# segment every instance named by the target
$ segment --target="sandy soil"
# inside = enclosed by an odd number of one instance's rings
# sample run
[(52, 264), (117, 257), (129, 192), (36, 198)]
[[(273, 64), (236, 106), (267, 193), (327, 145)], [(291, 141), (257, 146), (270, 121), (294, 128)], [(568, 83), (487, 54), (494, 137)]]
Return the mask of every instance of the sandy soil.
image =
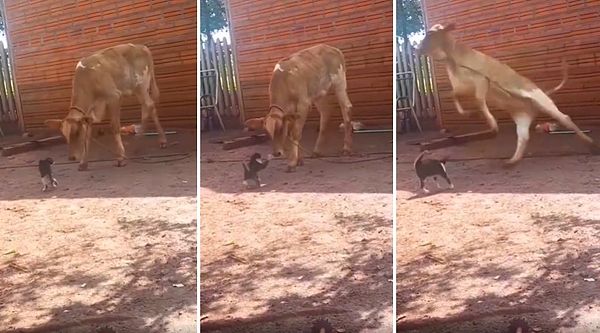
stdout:
[[(328, 318), (336, 328), (351, 332), (392, 332), (392, 312), (392, 158), (381, 155), (323, 160), (307, 159), (305, 165), (292, 174), (285, 173), (285, 161), (275, 159), (260, 176), (267, 185), (258, 191), (242, 191), (242, 162), (218, 162), (225, 160), (245, 159), (255, 151), (265, 155), (271, 151), (267, 144), (226, 152), (205, 137), (202, 142), (202, 159), (215, 161), (201, 164), (201, 310), (203, 331), (234, 332), (309, 332), (313, 322), (319, 318)], [(355, 151), (360, 152), (391, 152), (391, 133), (381, 135), (365, 134), (355, 135)], [(333, 132), (329, 137), (333, 154), (341, 150), (341, 133)], [(315, 130), (306, 128), (303, 146), (313, 148)], [(339, 164), (366, 158), (380, 158), (370, 162)], [(319, 315), (308, 316), (303, 311), (316, 311)], [(336, 314), (327, 312), (332, 309), (345, 312)]]
[[(191, 155), (177, 161), (147, 164), (155, 159), (129, 164), (122, 168), (113, 167), (113, 162), (91, 163), (89, 172), (77, 172), (77, 164), (59, 165), (67, 161), (66, 144), (10, 157), (0, 157), (0, 177), (3, 181), (0, 197), (0, 317), (0, 332), (52, 332), (73, 333), (94, 332), (97, 327), (108, 326), (119, 332), (195, 332), (196, 298), (196, 174), (195, 131), (169, 136), (172, 146), (165, 150), (160, 150), (155, 138), (125, 138), (125, 146), (129, 156), (187, 152)], [(42, 193), (36, 161), (49, 156), (56, 160), (54, 172), (60, 186), (52, 192)], [(95, 145), (92, 149), (92, 159), (112, 158), (110, 153)], [(103, 137), (102, 143), (113, 146), (110, 138)], [(35, 167), (15, 168), (22, 165)]]
[[(400, 327), (418, 319), (427, 326), (413, 332), (505, 332), (510, 320), (523, 317), (540, 332), (588, 333), (600, 331), (600, 250), (597, 243), (600, 232), (600, 160), (598, 156), (541, 157), (526, 159), (514, 169), (502, 169), (500, 160), (481, 160), (448, 162), (449, 175), (456, 185), (455, 190), (443, 191), (424, 197), (414, 196), (418, 182), (411, 165), (418, 152), (415, 147), (400, 143), (398, 147), (398, 236), (397, 307)], [(438, 155), (457, 159), (479, 157), (510, 156), (516, 143), (513, 129), (506, 129), (498, 139), (437, 151)], [(533, 135), (530, 153), (534, 155), (582, 152), (586, 151), (573, 136)], [(459, 321), (453, 324), (432, 325), (434, 317)], [(524, 307), (537, 307), (544, 311), (536, 313), (518, 310)], [(510, 315), (493, 315), (503, 309), (512, 309), (517, 313)], [(476, 320), (460, 320), (464, 315), (476, 315)], [(598, 139), (599, 128), (592, 131)], [(405, 143), (409, 137), (400, 137)], [(432, 181), (429, 188), (436, 189)]]

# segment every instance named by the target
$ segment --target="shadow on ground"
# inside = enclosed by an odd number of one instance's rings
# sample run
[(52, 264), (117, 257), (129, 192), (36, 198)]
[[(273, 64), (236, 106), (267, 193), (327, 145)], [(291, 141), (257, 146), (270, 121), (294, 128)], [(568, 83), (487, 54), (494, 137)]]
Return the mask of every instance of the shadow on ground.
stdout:
[[(231, 253), (222, 258), (202, 264), (202, 274), (201, 313), (208, 314), (215, 311), (229, 313), (233, 313), (239, 310), (235, 305), (225, 305), (219, 302), (222, 295), (231, 294), (243, 297), (249, 293), (264, 288), (264, 280), (270, 280), (277, 285), (299, 286), (307, 289), (323, 285), (319, 292), (309, 295), (295, 292), (293, 287), (284, 297), (270, 298), (258, 308), (250, 309), (255, 315), (242, 319), (225, 319), (212, 321), (209, 315), (202, 323), (202, 331), (235, 332), (310, 332), (311, 324), (318, 318), (327, 318), (333, 322), (335, 327), (342, 327), (356, 333), (365, 329), (369, 332), (378, 332), (391, 329), (388, 322), (382, 322), (381, 314), (391, 311), (391, 297), (392, 259), (391, 252), (373, 253), (373, 243), (380, 243), (383, 232), (391, 226), (392, 221), (378, 216), (358, 215), (336, 215), (336, 227), (347, 229), (348, 234), (358, 229), (371, 234), (371, 238), (365, 238), (350, 242), (348, 247), (344, 247), (345, 261), (336, 263), (340, 267), (339, 271), (329, 271), (324, 267), (320, 268), (306, 262), (306, 256), (314, 256), (316, 262), (324, 253), (311, 253), (311, 249), (317, 245), (315, 240), (324, 235), (315, 234), (302, 245), (307, 251), (296, 257), (288, 257), (289, 246), (296, 246), (300, 244), (290, 244), (284, 239), (276, 243), (265, 244), (264, 250), (256, 255), (240, 258), (234, 254), (238, 248), (232, 247)], [(286, 257), (285, 263), (277, 259)]]
[[(195, 332), (195, 322), (175, 324), (177, 317), (195, 307), (196, 224), (173, 224), (164, 220), (140, 219), (120, 222), (121, 232), (130, 234), (131, 249), (136, 255), (128, 255), (127, 259), (116, 262), (114, 266), (100, 273), (92, 272), (95, 265), (112, 258), (95, 257), (95, 240), (90, 240), (89, 250), (81, 253), (62, 253), (60, 249), (52, 251), (39, 260), (20, 256), (16, 262), (30, 262), (19, 266), (5, 265), (0, 266), (0, 298), (0, 322), (3, 328), (0, 332), (50, 332), (73, 333), (93, 332), (100, 327), (110, 327), (119, 332)], [(170, 234), (177, 234), (185, 250), (168, 253), (155, 253), (161, 246), (160, 239)], [(53, 304), (48, 306), (49, 292), (58, 293), (58, 297), (64, 297), (64, 292), (74, 293), (73, 298), (80, 294), (89, 295), (92, 302), (73, 301), (66, 304)], [(27, 307), (27, 311), (37, 313), (36, 317), (30, 319), (39, 323), (27, 328), (22, 328), (20, 312), (16, 312), (20, 305)], [(115, 283), (115, 275), (126, 282)], [(44, 302), (38, 308), (32, 307), (39, 302)], [(180, 289), (173, 284), (182, 284)], [(3, 259), (10, 258), (6, 253)]]
[[(556, 332), (560, 326), (563, 332), (594, 332), (600, 330), (600, 324), (595, 313), (590, 317), (581, 313), (598, 307), (598, 296), (597, 279), (600, 273), (598, 263), (600, 248), (594, 247), (578, 250), (573, 247), (573, 240), (570, 236), (583, 229), (592, 230), (596, 236), (600, 233), (600, 220), (587, 220), (568, 215), (564, 216), (553, 215), (545, 216), (536, 215), (534, 224), (540, 227), (540, 232), (552, 235), (539, 250), (539, 258), (535, 263), (538, 269), (534, 277), (510, 259), (521, 256), (520, 252), (507, 252), (502, 264), (484, 262), (486, 258), (471, 258), (473, 253), (487, 251), (485, 247), (468, 244), (455, 251), (436, 258), (431, 253), (436, 251), (424, 246), (419, 259), (407, 262), (400, 262), (398, 266), (398, 293), (397, 314), (402, 318), (402, 313), (415, 312), (425, 313), (436, 309), (436, 303), (428, 305), (419, 301), (421, 295), (444, 295), (459, 285), (459, 281), (470, 281), (476, 289), (480, 283), (495, 284), (509, 288), (519, 284), (518, 291), (505, 294), (490, 293), (462, 299), (450, 310), (454, 313), (440, 320), (429, 318), (398, 320), (398, 331), (424, 332), (505, 332), (511, 319), (523, 318), (544, 332)], [(499, 237), (498, 244), (504, 244), (518, 241)], [(510, 309), (511, 315), (498, 315), (499, 309)], [(468, 286), (463, 292), (469, 293)], [(567, 329), (576, 327), (573, 331)]]

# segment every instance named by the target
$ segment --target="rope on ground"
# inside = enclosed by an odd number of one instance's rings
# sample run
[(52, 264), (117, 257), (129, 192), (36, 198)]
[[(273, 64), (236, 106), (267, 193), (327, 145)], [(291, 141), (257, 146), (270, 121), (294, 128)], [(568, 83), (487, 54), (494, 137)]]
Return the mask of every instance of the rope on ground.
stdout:
[[(303, 159), (314, 159), (323, 161), (328, 163), (337, 164), (348, 164), (361, 163), (371, 161), (381, 160), (390, 158), (394, 157), (392, 152), (371, 152), (359, 155), (361, 156), (384, 155), (381, 156), (356, 160), (343, 161), (337, 160), (326, 160), (329, 158), (343, 158), (349, 156), (339, 155), (326, 155), (315, 157), (317, 156), (308, 156)], [(201, 160), (201, 163), (230, 163), (247, 162), (247, 159), (223, 159), (217, 160), (208, 158)], [(276, 158), (282, 160), (282, 158)]]
[[(188, 152), (186, 153), (176, 153), (156, 155), (144, 155), (140, 156), (130, 157), (128, 159), (135, 163), (144, 164), (153, 164), (173, 162), (189, 158), (192, 154)], [(6, 166), (0, 166), (0, 170), (11, 169), (16, 169), (34, 167), (38, 167), (38, 164), (20, 164), (22, 165)], [(114, 162), (116, 159), (98, 159), (87, 161), (89, 163)], [(55, 162), (54, 165), (65, 165), (78, 164), (78, 161), (71, 161), (67, 162)], [(160, 160), (154, 160), (156, 159), (162, 159)]]
[[(495, 160), (506, 160), (510, 159), (510, 156), (491, 156), (487, 157), (477, 157), (455, 158), (449, 158), (445, 160), (448, 162), (467, 162), (472, 161)], [(553, 154), (545, 154), (524, 156), (523, 158), (526, 159), (545, 158), (562, 157), (585, 156), (595, 156), (594, 154), (586, 153), (555, 153)], [(415, 161), (399, 161), (397, 156), (397, 164), (413, 164)]]

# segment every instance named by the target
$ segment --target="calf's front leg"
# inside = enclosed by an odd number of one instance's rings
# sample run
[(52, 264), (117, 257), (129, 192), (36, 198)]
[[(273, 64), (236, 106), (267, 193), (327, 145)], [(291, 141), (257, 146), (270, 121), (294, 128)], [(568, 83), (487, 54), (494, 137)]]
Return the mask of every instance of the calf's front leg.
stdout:
[(299, 164), (300, 166), (304, 164), (303, 159), (303, 152), (300, 146), (300, 140), (301, 142), (303, 128), (306, 120), (307, 113), (309, 106), (301, 105), (303, 106), (298, 105), (297, 110), (298, 114), (292, 126), (290, 135), (291, 136), (287, 139), (291, 141), (286, 144), (291, 148), (289, 150), (290, 152), (288, 156), (288, 164), (286, 172), (294, 172)]
[(91, 124), (88, 126), (84, 126), (84, 143), (82, 149), (81, 156), (78, 168), (79, 171), (84, 171), (88, 170), (88, 152), (91, 140), (92, 132)]

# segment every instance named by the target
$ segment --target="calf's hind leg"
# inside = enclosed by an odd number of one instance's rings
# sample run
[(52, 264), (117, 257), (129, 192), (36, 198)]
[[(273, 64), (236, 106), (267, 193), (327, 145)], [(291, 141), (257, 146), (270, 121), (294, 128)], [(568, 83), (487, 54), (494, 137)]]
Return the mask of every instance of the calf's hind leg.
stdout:
[(517, 141), (516, 149), (512, 157), (506, 162), (507, 166), (513, 165), (520, 161), (523, 157), (525, 150), (529, 140), (529, 133), (531, 124), (534, 118), (531, 114), (522, 112), (524, 113), (514, 113), (512, 117), (516, 125)]
[(343, 118), (344, 124), (344, 144), (342, 152), (345, 155), (350, 155), (352, 152), (352, 141), (353, 129), (351, 123), (351, 111), (352, 105), (346, 91), (347, 87), (346, 79), (344, 70), (341, 67), (339, 73), (339, 78), (335, 83), (335, 93), (339, 103), (341, 110)]
[(600, 146), (590, 137), (581, 131), (581, 129), (573, 122), (569, 116), (561, 112), (550, 98), (540, 89), (537, 89), (531, 92), (527, 92), (523, 97), (527, 98), (538, 108), (544, 113), (552, 117), (565, 127), (575, 132), (578, 137), (589, 145), (593, 153), (597, 154), (600, 153)]
[(120, 101), (117, 99), (112, 99), (107, 104), (111, 118), (111, 125), (116, 144), (117, 152), (117, 161), (116, 166), (121, 167), (126, 165), (125, 158), (125, 151), (121, 136), (120, 130), (121, 126), (120, 119)]
[(317, 140), (313, 152), (313, 156), (318, 157), (323, 155), (323, 147), (325, 140), (325, 134), (327, 125), (330, 118), (331, 113), (330, 108), (328, 108), (326, 99), (327, 98), (324, 97), (317, 99), (314, 103), (316, 107), (320, 114), (320, 119), (319, 132)]
[(159, 143), (161, 148), (167, 148), (167, 141), (166, 136), (158, 118), (156, 104), (154, 100), (150, 95), (148, 89), (142, 87), (135, 93), (142, 107), (142, 124), (143, 130), (145, 133), (147, 124), (149, 118), (152, 118), (153, 121), (159, 136)]

